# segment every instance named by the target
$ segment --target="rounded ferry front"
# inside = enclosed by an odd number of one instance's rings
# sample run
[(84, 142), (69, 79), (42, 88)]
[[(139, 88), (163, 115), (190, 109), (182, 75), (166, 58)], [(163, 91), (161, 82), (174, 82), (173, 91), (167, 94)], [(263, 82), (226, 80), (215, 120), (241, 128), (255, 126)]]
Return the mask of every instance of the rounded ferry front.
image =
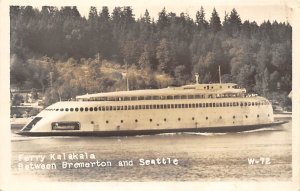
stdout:
[(195, 84), (178, 87), (171, 87), (160, 89), (156, 89), (125, 91), (82, 95), (76, 97), (76, 101), (68, 101), (58, 102), (48, 107), (42, 111), (18, 133), (22, 135), (40, 136), (63, 135), (80, 135), (103, 136), (137, 135), (180, 132), (221, 132), (250, 130), (262, 127), (266, 127), (282, 123), (274, 121), (272, 105), (266, 98), (255, 95), (247, 95), (246, 90), (232, 83), (216, 84)]

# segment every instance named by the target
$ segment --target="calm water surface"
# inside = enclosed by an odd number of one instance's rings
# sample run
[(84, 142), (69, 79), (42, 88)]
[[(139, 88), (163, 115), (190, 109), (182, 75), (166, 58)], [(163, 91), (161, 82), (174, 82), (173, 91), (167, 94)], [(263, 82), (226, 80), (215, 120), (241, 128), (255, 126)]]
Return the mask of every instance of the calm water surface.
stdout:
[[(192, 133), (166, 134), (147, 136), (125, 137), (46, 137), (25, 137), (15, 134), (15, 130), (12, 131), (12, 170), (14, 177), (26, 180), (59, 181), (101, 182), (102, 181), (205, 181), (258, 180), (264, 181), (271, 180), (291, 180), (292, 174), (292, 129), (291, 120), (287, 124), (252, 131), (236, 133)], [(110, 162), (111, 166), (102, 167), (62, 168), (62, 162), (76, 163), (80, 162), (88, 163), (97, 161), (102, 162)], [(140, 159), (157, 159), (168, 158), (178, 160), (178, 165), (171, 164), (141, 165)], [(83, 154), (94, 155), (96, 158), (72, 159), (53, 160), (50, 155), (55, 156), (63, 154)], [(23, 166), (26, 165), (55, 164), (56, 169), (32, 169), (26, 170), (19, 168), (21, 162)], [(30, 161), (24, 161), (22, 156), (31, 156), (35, 157), (38, 155), (45, 155), (45, 160), (41, 162), (34, 158)], [(118, 161), (125, 161), (132, 165), (124, 166), (120, 166)], [(254, 164), (249, 164), (249, 160), (254, 159), (258, 162)]]

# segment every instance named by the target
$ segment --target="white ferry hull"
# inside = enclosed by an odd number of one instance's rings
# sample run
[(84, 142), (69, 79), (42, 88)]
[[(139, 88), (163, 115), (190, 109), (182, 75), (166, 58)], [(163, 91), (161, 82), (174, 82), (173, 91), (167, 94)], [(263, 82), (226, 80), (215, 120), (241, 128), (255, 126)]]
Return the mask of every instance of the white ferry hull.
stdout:
[(268, 128), (280, 125), (288, 122), (286, 121), (276, 121), (276, 122), (265, 124), (254, 125), (238, 126), (217, 127), (201, 128), (195, 128), (165, 129), (156, 129), (148, 130), (150, 129), (140, 130), (131, 130), (109, 131), (97, 131), (65, 132), (27, 132), (22, 131), (18, 132), (19, 135), (32, 136), (97, 136), (101, 137), (118, 136), (126, 136), (147, 135), (151, 135), (167, 133), (185, 133), (190, 132), (213, 133), (220, 133), (235, 132), (239, 132), (253, 130), (263, 128)]

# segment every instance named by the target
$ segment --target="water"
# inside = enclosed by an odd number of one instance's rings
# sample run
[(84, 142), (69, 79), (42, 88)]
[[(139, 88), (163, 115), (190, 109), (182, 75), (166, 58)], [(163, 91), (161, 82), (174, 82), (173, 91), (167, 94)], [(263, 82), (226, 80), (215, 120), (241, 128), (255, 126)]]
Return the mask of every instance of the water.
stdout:
[[(12, 132), (12, 170), (14, 178), (19, 178), (23, 180), (34, 180), (68, 182), (70, 181), (91, 182), (116, 181), (212, 181), (255, 180), (261, 181), (274, 180), (280, 180), (282, 181), (291, 180), (292, 174), (292, 129), (291, 121), (288, 123), (270, 128), (265, 128), (246, 132), (234, 133), (194, 133), (164, 134), (147, 136), (125, 137), (77, 137), (73, 136), (57, 137), (23, 137), (16, 134), (14, 129)], [(22, 156), (28, 156), (46, 155), (45, 160), (42, 162), (33, 159), (32, 164), (50, 164), (55, 163), (57, 169), (45, 169), (23, 170), (18, 167), (19, 163), (26, 164), (31, 163), (18, 160)], [(101, 167), (67, 168), (62, 168), (62, 162), (94, 162), (97, 160), (100, 162), (110, 162), (112, 166)], [(56, 156), (63, 153), (70, 154), (70, 153), (94, 155), (95, 159), (93, 158), (73, 160), (70, 159), (54, 160), (50, 156), (51, 154)], [(163, 160), (163, 158), (178, 161), (178, 165), (173, 164), (160, 164), (145, 166), (140, 163), (141, 159), (157, 159)], [(119, 161), (125, 161), (129, 163), (132, 161), (133, 165), (127, 166), (119, 166)], [(258, 164), (249, 164), (248, 158), (258, 160)]]

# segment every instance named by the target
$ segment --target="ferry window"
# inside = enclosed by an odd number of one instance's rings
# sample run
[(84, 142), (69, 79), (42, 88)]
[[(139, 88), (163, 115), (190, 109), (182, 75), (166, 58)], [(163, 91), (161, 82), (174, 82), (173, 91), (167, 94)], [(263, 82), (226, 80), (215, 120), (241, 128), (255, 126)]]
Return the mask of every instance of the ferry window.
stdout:
[(236, 102), (236, 105), (239, 106), (239, 102)]
[(121, 123), (123, 123), (123, 120), (121, 120)]
[(209, 89), (209, 86), (207, 86), (207, 89)]
[(178, 108), (181, 108), (181, 104), (178, 104)]
[(64, 111), (63, 107), (62, 109), (61, 107), (60, 111)]
[(69, 109), (67, 108), (65, 108), (65, 111), (69, 111)]
[(173, 109), (174, 108), (174, 104), (171, 104), (171, 108)]
[(194, 95), (188, 95), (188, 99), (194, 99)]
[(91, 110), (89, 111), (93, 111), (93, 107), (88, 108)]
[(185, 108), (185, 104), (181, 104), (181, 107), (184, 108)]
[(216, 107), (216, 105), (217, 104), (213, 103), (213, 107)]
[(120, 106), (120, 110), (123, 110), (123, 106)]
[(223, 86), (220, 86), (220, 90), (222, 87)]
[(138, 100), (144, 100), (144, 96), (140, 96), (139, 95)]
[(249, 116), (245, 115), (246, 118), (249, 118), (247, 117)]
[(174, 108), (178, 108), (178, 105), (176, 104), (174, 104)]
[(248, 102), (248, 106), (251, 106), (251, 102)]
[(165, 123), (167, 120), (165, 117), (164, 119)]
[(240, 106), (243, 106), (243, 102), (242, 103), (241, 101)]
[(195, 107), (198, 108), (199, 106), (198, 102), (197, 104), (196, 102)]
[(74, 108), (70, 108), (70, 111), (73, 112), (74, 110)]
[(136, 124), (138, 121), (136, 118), (135, 120)]
[(80, 110), (81, 112), (84, 111), (83, 107), (81, 107)]
[(187, 99), (187, 96), (185, 95), (181, 95), (181, 99)]
[(145, 96), (145, 100), (151, 100), (151, 96)]
[(124, 101), (130, 101), (130, 97), (124, 97)]
[(257, 115), (257, 119), (258, 118), (261, 116)]
[(219, 119), (222, 119), (222, 116), (220, 116)]
[(197, 109), (198, 107), (202, 107), (202, 103), (197, 104), (199, 103), (197, 103), (196, 105)]
[(138, 98), (134, 96), (134, 97), (129, 98), (132, 100), (130, 101), (133, 101), (138, 100), (136, 99)]
[(206, 107), (209, 107), (209, 103), (206, 103)]
[(152, 99), (155, 100), (159, 100), (159, 96), (152, 96)]
[(170, 107), (170, 104), (167, 104), (167, 109), (171, 108)]
[(123, 106), (125, 111), (126, 109), (127, 111), (127, 106)]
[(116, 110), (116, 106), (112, 106), (112, 110)]
[(125, 99), (123, 97), (119, 97), (118, 99), (119, 101), (123, 101)]
[(213, 98), (213, 96), (214, 95), (210, 94), (209, 93), (208, 98)]
[(270, 117), (270, 114), (268, 114), (268, 117)]
[(254, 106), (254, 102), (252, 102), (252, 106)]
[(182, 118), (178, 118), (178, 121), (182, 120), (180, 119)]
[(203, 88), (206, 89), (206, 87)]
[(216, 103), (216, 107), (219, 107), (219, 103)]
[(209, 103), (209, 107), (212, 107), (212, 103)]
[(236, 106), (236, 102), (233, 102), (233, 106)]
[(94, 107), (94, 111), (97, 111), (99, 109), (96, 107)]
[(106, 119), (106, 123), (109, 123), (108, 119), (107, 121)]
[(57, 111), (59, 111), (59, 109), (54, 109)]
[(113, 97), (108, 97), (107, 100), (110, 101), (115, 101), (115, 98)]
[(161, 100), (165, 100), (167, 98), (164, 96), (160, 96), (160, 97)]
[(256, 107), (258, 104), (256, 101), (255, 103)]
[(173, 96), (167, 96), (168, 101), (169, 100), (172, 100), (173, 98)]
[(247, 106), (247, 102), (245, 102), (244, 105)]
[(152, 119), (150, 117), (149, 121), (152, 122)]
[(102, 111), (105, 111), (105, 106), (103, 106), (101, 107)]
[(116, 109), (119, 110), (120, 110), (120, 106), (117, 106)]
[(195, 95), (195, 99), (200, 99), (202, 97), (199, 95)]
[(211, 86), (211, 89), (213, 89), (213, 86)]
[(206, 117), (206, 120), (208, 120), (208, 117)]
[(174, 98), (175, 99), (180, 99), (180, 96), (179, 95), (175, 95)]
[(232, 107), (233, 105), (232, 101), (231, 103), (230, 101), (229, 106)]
[(80, 123), (78, 122), (52, 122), (51, 125), (51, 129), (54, 130), (79, 130), (80, 128)]
[(88, 111), (88, 107), (85, 107), (85, 111)]
[(195, 104), (192, 104), (192, 108), (195, 108)]
[(138, 105), (135, 105), (134, 108), (136, 110), (138, 110)]
[(192, 120), (195, 120), (194, 116), (193, 118), (192, 116)]
[(185, 108), (189, 108), (189, 105), (187, 104), (185, 104)]
[(229, 102), (227, 102), (226, 105), (226, 107), (229, 107)]
[(235, 119), (235, 116), (233, 116), (233, 119)]
[(75, 108), (75, 111), (78, 112), (80, 110), (77, 108)]
[(141, 109), (145, 109), (145, 105), (141, 105)]

